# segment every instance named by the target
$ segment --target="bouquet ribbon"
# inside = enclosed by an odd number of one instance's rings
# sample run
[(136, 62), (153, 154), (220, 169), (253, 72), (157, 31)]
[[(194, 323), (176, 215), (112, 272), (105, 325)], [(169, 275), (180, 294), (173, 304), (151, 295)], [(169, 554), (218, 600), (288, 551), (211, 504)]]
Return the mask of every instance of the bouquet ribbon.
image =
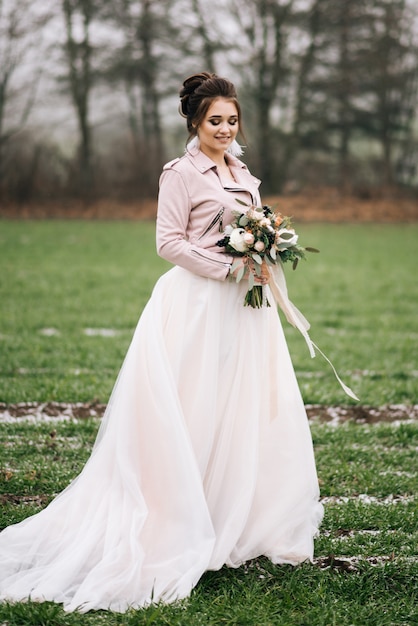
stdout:
[(270, 277), (269, 286), (272, 294), (277, 304), (283, 312), (288, 322), (293, 326), (300, 331), (306, 342), (312, 359), (316, 356), (315, 350), (321, 354), (331, 367), (335, 376), (342, 388), (348, 396), (358, 401), (360, 400), (351, 389), (340, 378), (334, 366), (330, 360), (311, 339), (308, 333), (311, 324), (289, 299), (282, 261), (278, 260), (276, 264), (269, 267)]

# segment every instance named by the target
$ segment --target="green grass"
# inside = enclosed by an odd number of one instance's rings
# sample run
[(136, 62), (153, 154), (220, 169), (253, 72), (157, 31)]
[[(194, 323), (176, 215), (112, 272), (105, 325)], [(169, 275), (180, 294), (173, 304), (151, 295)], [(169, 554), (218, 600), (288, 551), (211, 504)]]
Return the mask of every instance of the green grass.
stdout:
[[(416, 448), (417, 425), (409, 423), (397, 425), (379, 424), (371, 426), (349, 423), (339, 427), (315, 423), (312, 427), (322, 496), (349, 496), (348, 502), (327, 502), (320, 535), (315, 544), (315, 556), (319, 559), (336, 559), (334, 566), (325, 569), (316, 564), (305, 564), (296, 568), (273, 565), (265, 559), (259, 559), (235, 570), (224, 568), (220, 571), (206, 573), (188, 600), (173, 605), (153, 607), (120, 615), (99, 611), (85, 615), (65, 614), (60, 606), (52, 604), (0, 604), (0, 623), (9, 626), (117, 625), (244, 626), (380, 626), (417, 624), (416, 603), (418, 599), (418, 531), (416, 521), (416, 504), (411, 498), (417, 488), (413, 479)], [(46, 424), (16, 423), (0, 425), (0, 443), (4, 451), (0, 477), (0, 495), (13, 494), (15, 500), (3, 506), (0, 515), (0, 527), (16, 522), (37, 511), (78, 473), (87, 458), (97, 429), (98, 420)], [(338, 565), (338, 558), (359, 557), (353, 570)], [(405, 497), (402, 501), (391, 504), (383, 503), (389, 494)], [(360, 493), (375, 497), (371, 503), (360, 502), (355, 496)], [(30, 499), (41, 494), (45, 502), (34, 506)], [(374, 557), (388, 557), (385, 562), (373, 564)]]
[[(107, 400), (139, 316), (157, 278), (170, 266), (156, 256), (154, 224), (150, 222), (0, 221), (0, 402), (60, 400), (69, 401)], [(290, 297), (310, 321), (312, 338), (331, 359), (345, 381), (357, 392), (363, 404), (412, 403), (418, 398), (417, 349), (418, 327), (416, 311), (418, 301), (417, 258), (418, 224), (398, 225), (301, 225), (299, 229), (302, 243), (320, 248), (320, 255), (312, 255), (294, 272), (287, 268)], [(283, 322), (305, 402), (331, 404), (350, 403), (337, 384), (329, 367), (320, 355), (311, 361), (303, 340), (297, 331)], [(87, 336), (85, 329), (112, 329), (115, 336)], [(60, 333), (48, 337), (43, 332), (51, 327)]]
[[(312, 338), (329, 357), (348, 384), (355, 389), (363, 404), (409, 403), (418, 399), (417, 347), (418, 343), (418, 282), (415, 277), (418, 260), (418, 225), (399, 225), (340, 225), (304, 226), (301, 230), (304, 243), (320, 248), (320, 255), (310, 255), (308, 261), (288, 278), (289, 289), (294, 301), (310, 321)], [(333, 404), (341, 401), (341, 394), (337, 390), (328, 367), (320, 356), (313, 360), (307, 359), (297, 331), (286, 329), (295, 367), (306, 402)]]
[[(410, 626), (417, 624), (418, 576), (417, 549), (416, 468), (417, 425), (413, 423), (368, 425), (348, 423), (338, 427), (314, 422), (312, 428), (322, 496), (329, 498), (321, 531), (315, 545), (315, 557), (331, 564), (327, 569), (310, 563), (297, 567), (275, 566), (261, 558), (243, 567), (205, 573), (189, 600), (173, 605), (153, 607), (120, 615), (104, 612), (66, 615), (60, 606), (50, 603), (0, 604), (0, 626), (142, 626)], [(83, 222), (74, 221), (16, 222), (0, 221), (0, 401), (89, 401), (95, 399), (106, 402), (140, 314), (157, 278), (170, 266), (156, 256), (153, 223)], [(320, 255), (313, 255), (294, 272), (287, 268), (290, 297), (312, 323), (311, 336), (332, 360), (346, 382), (355, 389), (363, 404), (417, 403), (417, 326), (418, 282), (416, 278), (418, 225), (304, 225), (299, 228), (302, 243), (320, 248)], [(98, 426), (97, 419), (65, 422), (0, 424), (0, 529), (39, 510), (79, 472), (89, 455)], [(321, 356), (311, 361), (303, 339), (287, 323), (283, 324), (306, 403), (350, 404)], [(113, 329), (114, 336), (86, 335), (84, 329)], [(343, 558), (358, 557), (354, 568), (345, 567)], [(42, 333), (51, 327), (59, 333), (49, 336)], [(357, 496), (361, 493), (371, 497), (369, 504)], [(386, 502), (390, 494), (396, 496), (393, 505)]]
[[(53, 400), (83, 401), (96, 398), (106, 402), (131, 338), (135, 325), (157, 279), (170, 265), (156, 257), (154, 227), (152, 223), (56, 222), (0, 222), (0, 253), (2, 272), (0, 283), (0, 400), (8, 402), (32, 400), (36, 401)], [(115, 337), (86, 336), (85, 329), (114, 329)], [(52, 337), (43, 335), (42, 330), (54, 328), (60, 333)]]

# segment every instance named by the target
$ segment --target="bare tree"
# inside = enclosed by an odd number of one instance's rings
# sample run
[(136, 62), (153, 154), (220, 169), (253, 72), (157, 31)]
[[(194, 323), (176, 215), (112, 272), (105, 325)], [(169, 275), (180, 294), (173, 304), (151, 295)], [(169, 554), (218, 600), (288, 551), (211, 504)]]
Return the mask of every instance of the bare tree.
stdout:
[[(337, 3), (332, 0), (314, 0), (305, 28), (310, 40), (300, 65), (299, 83), (295, 99), (295, 114), (292, 138), (287, 148), (293, 158), (301, 147), (313, 153), (321, 151), (331, 171), (336, 170), (335, 180), (343, 192), (350, 191), (362, 175), (359, 158), (354, 156), (355, 148), (366, 139), (382, 145), (382, 165), (379, 169), (380, 179), (387, 187), (394, 183), (395, 154), (405, 137), (413, 135), (412, 124), (416, 103), (416, 84), (417, 68), (405, 0), (353, 0)], [(363, 148), (363, 160), (372, 161), (371, 149)]]
[(157, 175), (164, 161), (165, 152), (160, 108), (162, 98), (166, 88), (163, 77), (165, 64), (169, 64), (170, 54), (173, 43), (169, 13), (171, 0), (166, 0), (156, 3), (151, 0), (115, 0), (106, 16), (109, 23), (118, 29), (121, 36), (121, 43), (114, 52), (113, 57), (108, 60), (107, 79), (114, 83), (122, 83), (127, 95), (129, 125), (137, 161), (137, 180), (144, 192), (155, 192)]
[(381, 143), (383, 167), (383, 184), (390, 188), (395, 182), (395, 153), (404, 136), (409, 138), (413, 133), (413, 124), (418, 103), (417, 92), (418, 86), (417, 47), (411, 27), (413, 14), (404, 0), (374, 0), (373, 5), (375, 18), (371, 24), (373, 43), (369, 57), (369, 63), (373, 69), (367, 86), (370, 93), (374, 95), (376, 105), (373, 110), (370, 128)]
[(216, 70), (215, 55), (218, 50), (219, 52), (220, 44), (219, 39), (213, 39), (209, 31), (208, 25), (202, 5), (201, 0), (191, 0), (192, 8), (197, 20), (197, 32), (202, 48), (202, 55), (204, 66), (206, 71), (215, 72)]
[(315, 16), (315, 31), (310, 27), (312, 42), (309, 76), (305, 80), (305, 105), (302, 127), (303, 141), (307, 147), (327, 153), (330, 169), (336, 161), (336, 181), (341, 191), (347, 192), (351, 185), (351, 150), (353, 138), (360, 127), (359, 108), (364, 58), (364, 52), (370, 44), (367, 32), (368, 6), (364, 0), (353, 0), (348, 3), (337, 3), (332, 0), (316, 0), (312, 10)]
[(294, 17), (294, 33), (299, 40), (303, 40), (303, 35), (305, 35), (306, 42), (304, 46), (300, 45), (294, 56), (292, 67), (292, 72), (294, 76), (294, 94), (292, 98), (293, 104), (291, 115), (290, 132), (282, 138), (284, 146), (280, 171), (281, 187), (287, 180), (294, 161), (304, 143), (312, 141), (309, 137), (312, 130), (308, 122), (307, 124), (310, 97), (309, 88), (309, 82), (315, 63), (317, 49), (319, 45), (318, 37), (320, 30), (320, 0), (314, 0), (313, 6), (296, 11)]
[(278, 181), (278, 162), (275, 151), (273, 111), (277, 104), (279, 89), (283, 88), (289, 75), (287, 42), (288, 28), (292, 13), (293, 0), (236, 0), (231, 8), (233, 15), (240, 27), (239, 45), (242, 57), (236, 64), (237, 70), (242, 71), (245, 91), (250, 94), (255, 113), (255, 125), (254, 132), (257, 144), (258, 161), (257, 166), (263, 180), (264, 188), (268, 191), (277, 189)]
[(31, 2), (26, 0), (16, 3), (11, 0), (0, 0), (0, 194), (3, 187), (2, 183), (6, 172), (6, 152), (8, 143), (25, 127), (35, 102), (37, 90), (41, 74), (40, 67), (33, 64), (32, 57), (35, 47), (39, 45), (39, 38), (41, 31), (50, 17), (47, 13), (34, 11)]
[(92, 192), (93, 184), (93, 157), (92, 134), (90, 119), (90, 100), (94, 82), (94, 75), (92, 63), (93, 49), (91, 42), (91, 28), (94, 17), (98, 14), (99, 5), (95, 0), (62, 0), (62, 8), (65, 25), (65, 42), (64, 46), (67, 69), (66, 77), (69, 87), (72, 102), (76, 112), (80, 137), (78, 156), (79, 160), (79, 178), (80, 190), (83, 195), (88, 195)]

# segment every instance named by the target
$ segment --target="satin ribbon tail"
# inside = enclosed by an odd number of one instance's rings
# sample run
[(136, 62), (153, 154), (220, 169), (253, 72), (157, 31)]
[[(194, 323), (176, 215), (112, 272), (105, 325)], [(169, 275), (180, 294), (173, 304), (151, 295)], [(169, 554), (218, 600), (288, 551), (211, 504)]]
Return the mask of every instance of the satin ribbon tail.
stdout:
[(288, 322), (293, 326), (300, 331), (306, 342), (312, 359), (315, 357), (315, 350), (317, 350), (328, 363), (331, 367), (337, 380), (346, 394), (353, 399), (359, 401), (359, 399), (356, 395), (340, 378), (334, 366), (330, 360), (322, 351), (311, 339), (308, 332), (310, 324), (300, 311), (295, 307), (288, 297), (287, 288), (282, 263), (280, 262), (273, 267), (269, 267), (271, 279), (269, 283), (271, 292), (277, 304), (284, 314)]
[(314, 347), (330, 365), (332, 369), (337, 380), (347, 395), (356, 401), (360, 401), (359, 397), (342, 381), (337, 372), (332, 362), (315, 343), (311, 342)]

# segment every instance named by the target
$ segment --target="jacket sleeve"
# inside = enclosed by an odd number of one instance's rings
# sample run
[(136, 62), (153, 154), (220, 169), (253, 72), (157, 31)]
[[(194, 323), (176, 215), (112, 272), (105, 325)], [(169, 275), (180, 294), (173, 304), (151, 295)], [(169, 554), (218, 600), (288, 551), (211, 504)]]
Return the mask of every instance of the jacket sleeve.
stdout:
[(219, 280), (226, 280), (233, 258), (221, 252), (217, 253), (191, 243), (187, 239), (187, 230), (192, 203), (186, 186), (181, 174), (177, 170), (167, 169), (161, 174), (158, 203), (156, 241), (158, 254), (163, 258), (174, 264), (182, 267), (199, 275)]

